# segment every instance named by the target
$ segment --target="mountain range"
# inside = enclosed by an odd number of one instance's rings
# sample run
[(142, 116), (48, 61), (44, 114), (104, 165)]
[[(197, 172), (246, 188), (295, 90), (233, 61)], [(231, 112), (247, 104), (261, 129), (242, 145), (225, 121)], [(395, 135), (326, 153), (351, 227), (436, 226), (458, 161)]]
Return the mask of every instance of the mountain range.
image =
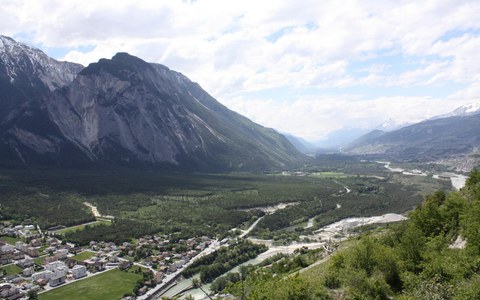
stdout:
[(392, 131), (408, 125), (408, 124), (399, 123), (389, 118), (384, 121), (380, 124), (376, 126), (367, 128), (349, 127), (341, 128), (333, 131), (328, 134), (324, 139), (316, 141), (311, 143), (313, 149), (317, 149), (317, 152), (328, 149), (333, 150), (337, 150), (346, 146), (355, 140), (368, 133), (375, 130)]
[(466, 155), (477, 151), (480, 147), (480, 105), (475, 104), (460, 107), (451, 113), (436, 117), (392, 131), (388, 132), (380, 130), (374, 130), (362, 136), (344, 148), (344, 152), (348, 154), (365, 155), (396, 160), (421, 161), (429, 161), (462, 155)]
[(56, 61), (41, 51), (4, 36), (0, 36), (0, 154), (0, 164), (39, 165), (66, 167), (94, 165), (120, 165), (204, 171), (229, 171), (281, 169), (297, 165), (307, 160), (285, 137), (274, 130), (259, 125), (225, 107), (187, 77), (160, 64), (148, 63), (137, 57), (124, 53), (118, 53), (110, 59), (102, 59), (86, 67), (73, 63)]
[(477, 103), (472, 103), (467, 105), (463, 105), (448, 113), (430, 118), (430, 120), (438, 119), (442, 118), (453, 117), (470, 116), (473, 115), (480, 114), (480, 102), (475, 102)]

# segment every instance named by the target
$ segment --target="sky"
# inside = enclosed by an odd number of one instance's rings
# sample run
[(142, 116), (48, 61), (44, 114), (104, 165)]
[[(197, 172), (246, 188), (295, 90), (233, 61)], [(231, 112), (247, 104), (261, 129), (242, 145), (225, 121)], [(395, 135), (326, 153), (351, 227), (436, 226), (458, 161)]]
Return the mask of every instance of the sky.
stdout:
[(39, 48), (52, 57), (87, 65), (102, 58), (111, 58), (116, 52), (127, 52), (150, 62), (161, 63), (197, 82), (221, 103), (260, 124), (313, 141), (322, 140), (330, 133), (343, 128), (372, 128), (389, 119), (399, 124), (416, 122), (451, 111), (460, 106), (480, 101), (480, 1), (445, 0), (441, 1), (381, 1), (267, 0), (263, 1), (197, 0), (128, 1), (124, 0), (97, 0), (41, 1), (3, 0), (0, 15), (0, 33)]

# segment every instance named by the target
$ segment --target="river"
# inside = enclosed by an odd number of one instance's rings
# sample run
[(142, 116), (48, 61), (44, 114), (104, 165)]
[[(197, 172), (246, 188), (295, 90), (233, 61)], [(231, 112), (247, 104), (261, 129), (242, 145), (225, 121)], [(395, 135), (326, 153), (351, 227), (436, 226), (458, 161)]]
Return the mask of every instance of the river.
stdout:
[[(294, 251), (303, 247), (308, 247), (309, 249), (313, 249), (322, 248), (325, 243), (323, 242), (319, 242), (315, 243), (299, 243), (286, 246), (271, 246), (267, 251), (262, 253), (255, 258), (251, 259), (246, 262), (239, 265), (227, 272), (219, 276), (219, 277), (231, 272), (238, 272), (241, 266), (256, 265), (264, 260), (273, 256), (280, 253), (288, 254), (292, 254)], [(165, 293), (160, 296), (164, 297), (173, 297), (177, 295), (192, 285), (192, 279), (183, 279), (179, 281), (178, 280), (177, 284)], [(208, 299), (204, 293), (199, 289), (192, 289), (183, 293), (180, 299), (184, 299), (188, 295), (194, 296), (194, 299), (199, 300)], [(206, 292), (210, 292), (210, 284), (205, 284), (201, 286)], [(198, 278), (198, 275), (195, 277)]]
[(446, 176), (450, 178), (452, 185), (455, 189), (459, 190), (465, 186), (466, 181), (468, 178), (469, 177), (461, 174), (452, 173), (448, 172), (440, 175), (441, 176)]
[(390, 223), (395, 222), (402, 221), (406, 219), (406, 217), (402, 215), (392, 213), (388, 213), (380, 216), (366, 217), (351, 218), (347, 218), (323, 227), (315, 232), (313, 237), (320, 238), (323, 240), (332, 240), (337, 239), (338, 235), (344, 236), (348, 234), (348, 231), (354, 228), (363, 226), (371, 224), (375, 224)]
[[(315, 232), (313, 236), (308, 236), (311, 238), (320, 238), (326, 241), (335, 239), (338, 234), (346, 235), (348, 229), (375, 223), (385, 223), (401, 221), (406, 219), (404, 216), (396, 214), (387, 214), (379, 216), (358, 218), (348, 218), (328, 225)], [(222, 276), (230, 272), (237, 272), (241, 266), (254, 265), (258, 264), (268, 258), (280, 253), (287, 254), (291, 254), (296, 250), (305, 247), (312, 249), (324, 248), (325, 242), (303, 243), (296, 243), (284, 246), (273, 246), (273, 240), (264, 240), (249, 238), (253, 242), (267, 245), (269, 248), (267, 251), (221, 275)], [(181, 293), (183, 295), (180, 299), (184, 299), (187, 295), (191, 295), (196, 299), (208, 299), (200, 289), (192, 289), (182, 293), (184, 291), (188, 288), (192, 286), (192, 279), (182, 279), (173, 287), (162, 295), (164, 297), (173, 297)], [(210, 284), (201, 285), (203, 290), (210, 292)]]
[[(355, 218), (347, 218), (323, 227), (315, 232), (310, 238), (319, 238), (324, 241), (333, 240), (338, 239), (339, 235), (343, 236), (348, 235), (348, 230), (358, 227), (370, 224), (396, 222), (407, 219), (404, 216), (391, 213), (379, 216)], [(324, 246), (326, 242), (306, 243), (297, 243), (286, 246), (273, 246), (273, 241), (248, 238), (253, 242), (268, 245), (269, 249), (255, 258), (248, 261), (238, 266), (227, 272), (238, 272), (240, 266), (255, 265), (266, 259), (279, 253), (290, 254), (296, 250), (305, 247), (312, 249), (320, 248)], [(184, 299), (187, 295), (191, 295), (196, 299), (208, 299), (201, 289), (192, 289), (186, 290), (192, 286), (192, 278), (188, 279), (183, 279), (177, 282), (176, 285), (161, 295), (163, 297), (173, 297), (182, 294), (180, 299)], [(454, 173), (442, 173), (440, 174), (433, 174), (432, 177), (438, 179), (442, 177), (449, 177), (453, 187), (458, 190), (464, 186), (468, 176)], [(405, 175), (416, 176), (428, 176), (428, 174), (417, 169), (411, 170), (406, 170), (402, 168), (395, 168), (391, 167), (391, 162), (376, 162), (383, 164), (389, 171)], [(264, 211), (265, 213), (270, 214), (280, 209), (283, 209), (290, 205), (296, 205), (299, 203), (283, 203), (267, 207), (256, 208)], [(247, 230), (242, 233), (242, 237), (247, 235), (257, 225), (261, 218), (250, 226)], [(210, 292), (210, 284), (205, 284), (201, 286), (206, 292)], [(306, 228), (313, 227), (313, 217), (308, 222)], [(346, 193), (352, 192), (347, 186), (344, 186)], [(337, 204), (337, 208), (342, 207)]]
[[(448, 177), (450, 180), (452, 185), (456, 190), (460, 190), (464, 186), (466, 181), (468, 177), (464, 175), (450, 172), (445, 172), (438, 174), (432, 174), (432, 178), (437, 179)], [(400, 173), (404, 175), (419, 176), (428, 176), (428, 174), (422, 171), (417, 169), (411, 170), (406, 170), (402, 168), (391, 168), (391, 162), (376, 161), (376, 163), (383, 164), (385, 168), (392, 172), (396, 173)]]

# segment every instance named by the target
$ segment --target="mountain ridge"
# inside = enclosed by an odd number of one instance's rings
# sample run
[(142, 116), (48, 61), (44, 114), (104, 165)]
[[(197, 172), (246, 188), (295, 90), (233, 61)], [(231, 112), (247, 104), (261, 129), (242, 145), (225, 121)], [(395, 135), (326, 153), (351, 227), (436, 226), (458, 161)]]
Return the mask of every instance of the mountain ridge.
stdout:
[(459, 116), (467, 116), (471, 115), (480, 114), (480, 102), (475, 102), (467, 105), (463, 105), (450, 112), (445, 114), (439, 115), (429, 119), (429, 120), (433, 120), (443, 118)]
[[(43, 163), (60, 166), (73, 164), (96, 163), (135, 166), (154, 166), (203, 171), (228, 171), (280, 169), (297, 165), (308, 159), (294, 148), (286, 138), (272, 129), (265, 128), (230, 110), (212, 97), (197, 84), (191, 81), (184, 75), (159, 64), (148, 63), (137, 57), (121, 52), (109, 59), (102, 59), (79, 70), (75, 76), (49, 76), (49, 69), (35, 63), (24, 73), (29, 76), (22, 87), (27, 93), (8, 113), (15, 110), (15, 117), (9, 121), (5, 115), (0, 120), (2, 125), (0, 151), (4, 156), (27, 165), (33, 163)], [(15, 86), (17, 79), (0, 81), (0, 89), (8, 89)], [(24, 46), (28, 50), (39, 51), (35, 56), (51, 63), (43, 52)], [(2, 57), (2, 63), (15, 66), (16, 60)], [(41, 81), (38, 74), (44, 74), (46, 78), (54, 78), (50, 81)], [(78, 67), (67, 63), (67, 73)], [(9, 100), (4, 97), (0, 99), (2, 105)], [(4, 69), (0, 76), (9, 77)], [(72, 79), (69, 83), (65, 78)]]
[(344, 149), (345, 153), (357, 155), (364, 155), (385, 158), (395, 160), (420, 161), (429, 161), (441, 159), (459, 155), (466, 155), (474, 151), (480, 146), (480, 135), (478, 131), (480, 124), (480, 114), (462, 116), (455, 116), (423, 121), (419, 123), (407, 126), (391, 132), (375, 131), (369, 133), (359, 138)]

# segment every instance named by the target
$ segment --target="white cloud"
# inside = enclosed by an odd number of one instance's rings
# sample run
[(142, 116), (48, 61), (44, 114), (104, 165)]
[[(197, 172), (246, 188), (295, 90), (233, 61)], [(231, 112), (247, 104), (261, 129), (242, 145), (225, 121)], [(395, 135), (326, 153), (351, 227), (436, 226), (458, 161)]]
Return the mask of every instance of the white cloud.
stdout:
[[(287, 0), (267, 1), (233, 1), (211, 0), (186, 1), (168, 0), (163, 1), (89, 0), (55, 1), (3, 0), (0, 15), (0, 25), (4, 34), (12, 35), (48, 47), (73, 47), (64, 59), (87, 64), (103, 57), (109, 58), (119, 51), (125, 51), (149, 61), (162, 63), (198, 82), (211, 94), (229, 106), (265, 125), (311, 138), (320, 137), (333, 129), (354, 124), (361, 126), (386, 119), (385, 112), (396, 121), (419, 119), (437, 113), (443, 113), (463, 103), (477, 99), (480, 76), (480, 2), (464, 0), (402, 1), (291, 1)], [(441, 87), (453, 83), (465, 88), (450, 95), (434, 96), (402, 94), (401, 88)], [(397, 88), (399, 94), (382, 96), (367, 91), (379, 88)], [(345, 96), (327, 96), (322, 92), (332, 88), (339, 89)], [(350, 66), (362, 61), (366, 66), (362, 72), (352, 72)], [(283, 89), (287, 92), (274, 99), (269, 90)], [(74, 47), (87, 45), (93, 47), (89, 52), (82, 52)], [(403, 59), (399, 62), (387, 59), (392, 53)], [(315, 90), (317, 94), (297, 95), (307, 89)], [(355, 93), (357, 87), (363, 87), (362, 93)]]

